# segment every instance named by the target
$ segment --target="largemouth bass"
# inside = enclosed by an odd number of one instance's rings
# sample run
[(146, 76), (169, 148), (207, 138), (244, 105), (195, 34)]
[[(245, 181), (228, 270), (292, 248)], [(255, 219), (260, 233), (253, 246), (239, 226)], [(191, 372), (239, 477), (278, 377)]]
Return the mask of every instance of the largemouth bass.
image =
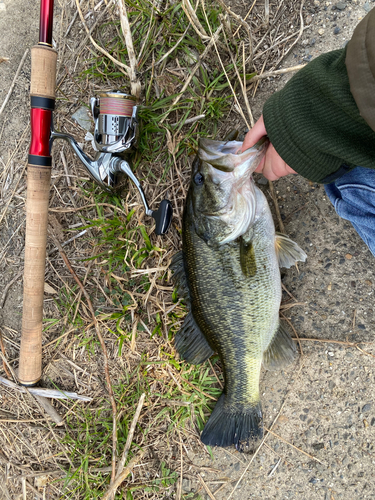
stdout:
[(268, 143), (266, 139), (242, 153), (236, 154), (243, 144), (237, 141), (223, 142), (201, 138), (196, 159), (193, 163), (191, 181), (184, 209), (182, 235), (182, 251), (173, 257), (171, 267), (178, 291), (186, 300), (189, 311), (181, 328), (175, 338), (175, 346), (181, 358), (193, 364), (202, 363), (217, 351), (223, 367), (225, 387), (201, 435), (201, 441), (206, 445), (226, 447), (234, 444), (240, 450), (253, 448), (263, 432), (259, 383), (262, 362), (266, 369), (282, 369), (296, 358), (295, 344), (279, 319), (281, 296), (280, 266), (289, 267), (299, 260), (304, 261), (307, 255), (285, 235), (276, 234), (270, 210), (266, 198), (253, 181), (252, 175), (265, 153)]

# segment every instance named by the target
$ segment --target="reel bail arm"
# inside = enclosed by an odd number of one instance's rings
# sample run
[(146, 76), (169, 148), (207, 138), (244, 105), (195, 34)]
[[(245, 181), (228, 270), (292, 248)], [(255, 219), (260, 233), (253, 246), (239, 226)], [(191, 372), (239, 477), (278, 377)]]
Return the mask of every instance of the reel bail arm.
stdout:
[(131, 179), (137, 188), (140, 194), (142, 200), (145, 207), (146, 214), (154, 218), (156, 224), (155, 228), (155, 232), (157, 235), (161, 235), (165, 234), (169, 227), (172, 219), (173, 213), (172, 205), (170, 201), (166, 199), (162, 200), (157, 210), (151, 210), (148, 205), (141, 185), (131, 169), (129, 163), (116, 157), (113, 161), (116, 170), (123, 172)]

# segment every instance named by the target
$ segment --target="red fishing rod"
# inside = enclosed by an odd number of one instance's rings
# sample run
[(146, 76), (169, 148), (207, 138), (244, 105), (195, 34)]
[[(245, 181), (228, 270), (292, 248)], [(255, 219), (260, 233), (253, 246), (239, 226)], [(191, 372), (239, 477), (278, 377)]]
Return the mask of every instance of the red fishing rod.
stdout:
[(37, 383), (42, 374), (42, 325), (48, 217), (48, 208), (52, 162), (51, 151), (52, 144), (55, 139), (63, 139), (68, 142), (93, 179), (104, 189), (110, 191), (117, 186), (122, 174), (127, 175), (135, 185), (139, 192), (147, 215), (155, 218), (155, 234), (162, 235), (168, 230), (172, 217), (172, 206), (169, 200), (162, 200), (157, 210), (150, 210), (140, 183), (131, 169), (131, 154), (136, 149), (139, 133), (138, 108), (135, 97), (118, 91), (103, 92), (97, 97), (92, 97), (90, 101), (94, 124), (94, 142), (97, 153), (94, 160), (84, 153), (72, 136), (54, 130), (52, 116), (55, 104), (56, 67), (57, 53), (52, 47), (53, 5), (54, 0), (41, 0), (39, 43), (31, 49), (31, 142), (29, 151), (27, 175), (26, 226), (22, 332), (20, 354), (19, 379), (22, 384), (31, 386)]
[(21, 340), (19, 370), (19, 379), (22, 384), (30, 386), (36, 384), (41, 377), (42, 357), (42, 325), (45, 269), (49, 197), (52, 159), (50, 149), (50, 142), (52, 119), (52, 114), (55, 104), (56, 67), (57, 53), (52, 47), (53, 7), (54, 0), (41, 0), (40, 17), (39, 43), (31, 49), (31, 83), (30, 87), (31, 105), (31, 142), (29, 150), (27, 174), (26, 225), (22, 333)]

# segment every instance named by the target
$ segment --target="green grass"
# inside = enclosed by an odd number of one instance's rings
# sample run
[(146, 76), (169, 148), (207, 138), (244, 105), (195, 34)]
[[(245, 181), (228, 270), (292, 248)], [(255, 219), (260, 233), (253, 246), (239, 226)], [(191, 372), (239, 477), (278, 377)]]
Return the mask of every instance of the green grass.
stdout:
[[(178, 473), (175, 466), (175, 461), (166, 456), (165, 444), (173, 435), (177, 428), (182, 431), (196, 427), (201, 430), (212, 408), (212, 398), (217, 398), (221, 391), (216, 388), (217, 382), (215, 377), (210, 374), (210, 367), (207, 362), (199, 368), (176, 362), (172, 354), (162, 353), (161, 360), (156, 363), (146, 361), (147, 354), (142, 355), (142, 360), (131, 373), (124, 373), (124, 379), (114, 387), (117, 407), (121, 417), (118, 421), (117, 443), (119, 456), (123, 449), (140, 395), (146, 393), (145, 407), (153, 406), (152, 414), (146, 410), (144, 417), (138, 427), (143, 441), (150, 443), (159, 441), (162, 449), (154, 451), (161, 456), (159, 468), (150, 471), (148, 480), (127, 489), (127, 495), (142, 491), (150, 493), (159, 493), (171, 489), (178, 479)], [(69, 471), (61, 486), (66, 493), (66, 498), (75, 498), (72, 496), (79, 493), (79, 498), (100, 498), (108, 482), (109, 472), (99, 472), (110, 464), (112, 449), (112, 417), (108, 400), (97, 401), (95, 407), (83, 405), (78, 406), (66, 419), (66, 432), (62, 443), (76, 469)], [(180, 388), (169, 378), (164, 375), (168, 369), (173, 370), (180, 383)], [(128, 458), (131, 459), (141, 446), (134, 441)], [(157, 391), (151, 386), (158, 380)], [(115, 498), (124, 498), (121, 491)], [(160, 441), (161, 429), (164, 433)]]

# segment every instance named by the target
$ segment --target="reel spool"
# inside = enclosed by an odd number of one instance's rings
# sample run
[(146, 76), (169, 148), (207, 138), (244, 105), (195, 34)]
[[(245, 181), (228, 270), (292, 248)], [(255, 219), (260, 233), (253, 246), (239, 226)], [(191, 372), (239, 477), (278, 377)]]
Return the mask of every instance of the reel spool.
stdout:
[(96, 146), (99, 151), (107, 153), (119, 153), (130, 152), (136, 148), (139, 134), (138, 110), (135, 97), (119, 92), (107, 92), (90, 99), (91, 107), (95, 123), (94, 136), (94, 141)]

